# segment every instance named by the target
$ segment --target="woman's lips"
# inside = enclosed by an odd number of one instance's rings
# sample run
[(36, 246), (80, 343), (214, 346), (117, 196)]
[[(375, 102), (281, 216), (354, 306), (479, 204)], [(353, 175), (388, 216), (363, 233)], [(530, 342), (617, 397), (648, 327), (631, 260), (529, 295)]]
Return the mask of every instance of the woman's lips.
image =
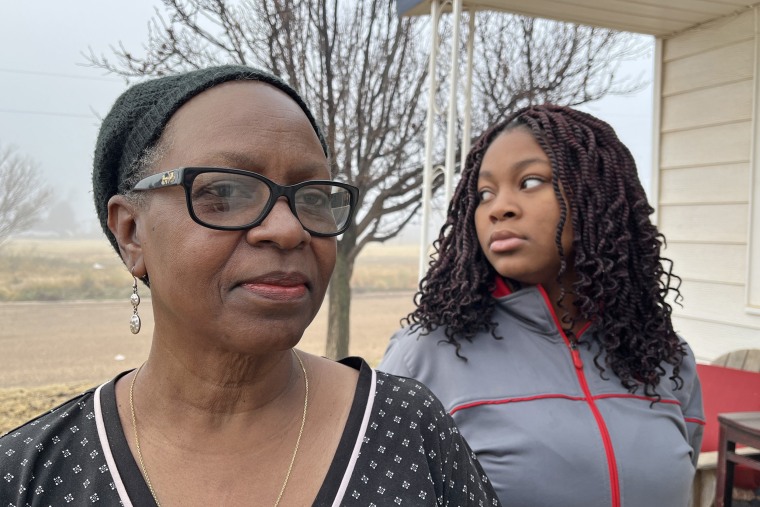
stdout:
[(243, 283), (242, 287), (251, 292), (259, 296), (269, 299), (281, 301), (285, 301), (298, 299), (306, 295), (307, 289), (305, 284), (291, 285), (283, 285), (257, 282), (255, 283)]
[(280, 301), (285, 301), (298, 299), (303, 297), (308, 292), (308, 278), (300, 273), (281, 273), (272, 273), (241, 283), (241, 287), (263, 298)]

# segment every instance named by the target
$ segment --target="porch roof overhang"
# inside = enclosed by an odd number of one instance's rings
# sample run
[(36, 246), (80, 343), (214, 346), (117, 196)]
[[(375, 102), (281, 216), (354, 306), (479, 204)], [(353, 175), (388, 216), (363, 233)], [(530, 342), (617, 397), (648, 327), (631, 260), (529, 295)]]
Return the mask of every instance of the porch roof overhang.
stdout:
[[(652, 35), (665, 38), (714, 20), (738, 14), (759, 3), (754, 0), (463, 0), (463, 10), (487, 10), (509, 12), (533, 17), (537, 17)], [(396, 0), (399, 16), (410, 16), (429, 15), (431, 11), (431, 0)]]

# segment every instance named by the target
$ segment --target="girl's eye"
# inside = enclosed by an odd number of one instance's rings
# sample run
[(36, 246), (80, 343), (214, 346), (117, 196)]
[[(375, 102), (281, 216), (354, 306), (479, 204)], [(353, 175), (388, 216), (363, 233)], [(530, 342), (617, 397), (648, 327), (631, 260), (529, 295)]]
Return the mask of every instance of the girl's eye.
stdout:
[(520, 187), (522, 189), (530, 189), (538, 186), (544, 183), (545, 181), (544, 179), (539, 177), (533, 176), (529, 176), (522, 180)]
[(478, 195), (480, 202), (485, 202), (493, 198), (494, 197), (494, 193), (492, 191), (485, 189), (478, 191)]

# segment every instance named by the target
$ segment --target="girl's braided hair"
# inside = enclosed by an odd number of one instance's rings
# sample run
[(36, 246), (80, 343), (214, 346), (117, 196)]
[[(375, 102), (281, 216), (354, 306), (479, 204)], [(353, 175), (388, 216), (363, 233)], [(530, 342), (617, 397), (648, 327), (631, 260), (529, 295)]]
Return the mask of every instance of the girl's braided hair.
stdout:
[[(685, 354), (685, 347), (673, 330), (670, 305), (665, 301), (671, 290), (677, 303), (680, 299), (680, 278), (672, 273), (672, 261), (659, 255), (665, 240), (648, 218), (653, 212), (639, 180), (633, 157), (608, 124), (588, 114), (561, 106), (543, 105), (521, 109), (487, 131), (472, 148), (449, 208), (447, 218), (434, 245), (435, 255), (415, 297), (416, 309), (404, 319), (406, 323), (427, 333), (439, 327), (444, 327), (447, 342), (456, 347), (456, 354), (460, 356), (460, 342), (487, 331), (496, 339), (500, 339), (492, 317), (496, 301), (491, 294), (497, 274), (481, 250), (474, 225), (475, 211), (479, 204), (477, 181), (483, 156), (494, 138), (518, 127), (530, 132), (547, 155), (552, 165), (554, 191), (560, 206), (560, 216), (555, 239), (561, 261), (558, 282), (567, 269), (567, 259), (561, 245), (561, 234), (568, 215), (574, 231), (572, 260), (577, 278), (572, 288), (578, 316), (574, 319), (562, 316), (563, 323), (570, 329), (576, 320), (595, 321), (594, 338), (602, 345), (594, 360), (602, 376), (608, 367), (621, 379), (622, 385), (634, 393), (642, 384), (646, 395), (657, 396), (656, 387), (665, 374), (664, 363), (674, 366), (671, 378), (678, 389), (683, 385), (678, 369)], [(603, 365), (598, 361), (603, 351), (607, 352)], [(562, 308), (563, 292), (557, 304)]]

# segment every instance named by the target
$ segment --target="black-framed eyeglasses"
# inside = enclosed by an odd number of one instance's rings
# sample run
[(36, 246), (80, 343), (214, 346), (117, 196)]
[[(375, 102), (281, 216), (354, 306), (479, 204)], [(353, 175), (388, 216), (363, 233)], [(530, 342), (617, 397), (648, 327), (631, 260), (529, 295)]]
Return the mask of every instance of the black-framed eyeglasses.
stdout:
[(188, 212), (195, 222), (208, 228), (220, 230), (243, 230), (258, 226), (267, 216), (280, 196), (285, 196), (292, 212), (306, 231), (315, 236), (330, 237), (339, 235), (346, 231), (358, 201), (358, 188), (348, 184), (327, 180), (310, 180), (291, 185), (280, 185), (257, 173), (237, 169), (209, 167), (183, 167), (149, 176), (139, 181), (134, 187), (135, 192), (180, 185), (184, 187)]

